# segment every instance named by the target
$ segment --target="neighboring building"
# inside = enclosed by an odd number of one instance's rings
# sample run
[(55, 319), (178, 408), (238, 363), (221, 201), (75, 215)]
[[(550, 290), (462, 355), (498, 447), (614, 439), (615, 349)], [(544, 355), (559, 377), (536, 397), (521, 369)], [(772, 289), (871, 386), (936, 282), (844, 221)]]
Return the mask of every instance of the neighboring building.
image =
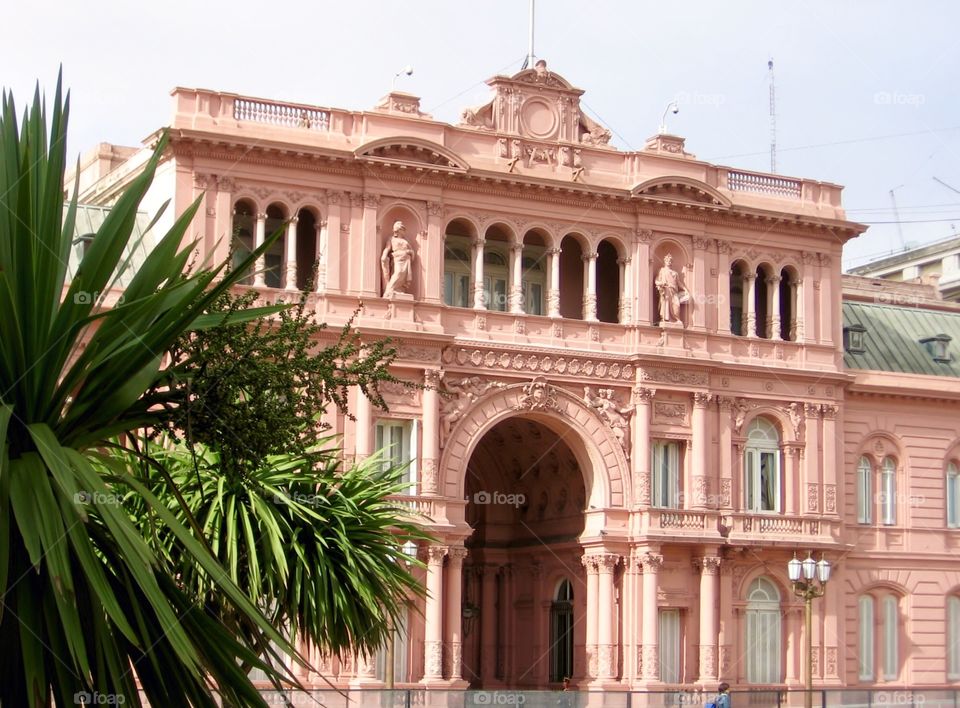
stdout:
[(937, 287), (941, 297), (946, 300), (960, 302), (960, 237), (953, 236), (948, 238), (875, 260), (850, 270), (851, 274), (900, 282), (931, 284)]
[[(268, 300), (293, 297), (306, 286), (319, 320), (342, 325), (362, 303), (357, 325), (366, 337), (393, 336), (398, 344), (397, 376), (429, 386), (423, 390), (387, 387), (390, 413), (375, 411), (362, 395), (352, 400), (353, 419), (328, 416), (350, 455), (367, 456), (383, 445), (394, 460), (411, 460), (409, 506), (428, 515), (437, 543), (423, 549), (428, 598), (416, 601), (393, 653), (398, 686), (548, 688), (569, 674), (579, 687), (666, 688), (695, 685), (798, 686), (802, 676), (803, 605), (793, 594), (785, 566), (794, 553), (823, 555), (836, 565), (825, 597), (814, 604), (813, 659), (817, 686), (949, 686), (960, 679), (960, 415), (960, 366), (955, 362), (960, 313), (922, 288), (842, 278), (841, 246), (866, 228), (845, 218), (839, 185), (711, 165), (694, 159), (676, 136), (656, 135), (637, 153), (610, 147), (608, 132), (581, 112), (580, 90), (543, 66), (488, 80), (494, 97), (452, 126), (423, 115), (417, 97), (394, 91), (371, 111), (350, 112), (193, 89), (176, 88), (169, 146), (146, 207), (173, 199), (166, 221), (201, 199), (193, 231), (204, 255), (221, 260), (248, 251), (279, 227), (287, 230), (250, 282)], [(81, 179), (83, 202), (109, 204), (143, 164), (147, 147), (121, 163), (94, 161)], [(317, 656), (322, 672), (342, 685), (383, 686), (385, 656), (340, 661)]]

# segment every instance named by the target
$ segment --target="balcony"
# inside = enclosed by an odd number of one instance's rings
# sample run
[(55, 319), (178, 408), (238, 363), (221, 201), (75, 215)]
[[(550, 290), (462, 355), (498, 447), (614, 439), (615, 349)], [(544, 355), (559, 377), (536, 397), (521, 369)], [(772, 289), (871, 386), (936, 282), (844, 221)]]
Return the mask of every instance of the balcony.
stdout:
[(641, 511), (640, 534), (649, 537), (662, 537), (668, 541), (699, 543), (710, 542), (744, 546), (793, 546), (802, 537), (809, 546), (832, 545), (838, 542), (840, 531), (840, 518), (760, 513), (750, 513), (721, 510), (674, 509), (650, 508)]

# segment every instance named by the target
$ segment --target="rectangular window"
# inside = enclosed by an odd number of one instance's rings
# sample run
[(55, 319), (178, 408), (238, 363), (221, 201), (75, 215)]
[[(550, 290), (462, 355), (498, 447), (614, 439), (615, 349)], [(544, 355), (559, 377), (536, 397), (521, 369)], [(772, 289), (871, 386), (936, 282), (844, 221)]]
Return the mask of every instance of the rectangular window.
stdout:
[(781, 656), (780, 627), (780, 613), (776, 610), (747, 610), (747, 638), (746, 677), (749, 684), (771, 684), (780, 682)]
[(502, 278), (497, 278), (490, 276), (484, 276), (484, 295), (488, 310), (505, 312), (507, 308), (506, 280)]
[(780, 482), (779, 475), (778, 452), (747, 448), (744, 455), (746, 498), (747, 511), (771, 511), (775, 512), (780, 510)]
[(659, 652), (660, 680), (665, 683), (674, 684), (681, 683), (681, 632), (680, 611), (673, 609), (660, 609), (659, 614)]
[(946, 487), (947, 525), (951, 528), (955, 528), (960, 527), (960, 478), (955, 467), (951, 463), (951, 468), (948, 472)]
[(885, 680), (896, 680), (899, 675), (898, 637), (899, 627), (897, 597), (886, 596), (883, 601), (884, 625), (884, 640), (883, 671)]
[(949, 596), (947, 604), (947, 677), (950, 680), (960, 680), (960, 599), (956, 596)]
[(277, 288), (281, 288), (282, 256), (278, 253), (267, 253), (264, 257), (265, 271), (264, 278), (266, 287)]
[(542, 283), (524, 281), (524, 310), (527, 314), (536, 315), (543, 315)]
[(403, 617), (401, 623), (395, 628), (388, 645), (380, 649), (376, 655), (375, 670), (376, 678), (381, 681), (387, 681), (387, 663), (389, 655), (393, 654), (393, 681), (398, 684), (407, 682), (408, 637), (406, 625), (406, 617)]
[(384, 472), (391, 467), (403, 467), (404, 471), (402, 480), (408, 485), (407, 494), (416, 494), (417, 476), (417, 421), (387, 421), (377, 421), (376, 428), (375, 446), (377, 450), (382, 450), (381, 457)]
[(872, 466), (867, 458), (861, 458), (857, 470), (857, 522), (863, 524), (868, 524), (872, 523), (872, 502), (873, 498), (872, 489)]
[(896, 524), (896, 470), (894, 465), (885, 463), (881, 473), (881, 511), (883, 524), (888, 525), (892, 525)]
[(860, 681), (872, 681), (874, 677), (874, 627), (873, 598), (869, 596), (861, 596), (858, 601), (859, 616), (858, 621), (858, 675)]
[(461, 307), (468, 307), (469, 297), (469, 276), (465, 274), (453, 271), (446, 271), (444, 274), (444, 303), (450, 306)]
[(679, 447), (678, 442), (660, 441), (654, 441), (651, 451), (652, 455), (652, 489), (653, 493), (652, 506), (662, 508), (679, 508), (679, 478), (680, 474)]

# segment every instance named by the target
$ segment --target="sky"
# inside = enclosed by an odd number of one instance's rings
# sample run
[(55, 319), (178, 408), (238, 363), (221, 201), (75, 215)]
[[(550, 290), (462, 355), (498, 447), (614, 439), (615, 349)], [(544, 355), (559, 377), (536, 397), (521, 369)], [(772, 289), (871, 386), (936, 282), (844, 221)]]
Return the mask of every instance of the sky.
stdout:
[[(583, 106), (614, 132), (613, 144), (623, 150), (638, 149), (656, 131), (668, 102), (678, 100), (681, 112), (667, 117), (668, 131), (685, 137), (687, 149), (700, 159), (746, 169), (770, 171), (769, 58), (775, 62), (777, 167), (779, 173), (842, 184), (848, 217), (871, 225), (868, 232), (846, 245), (844, 261), (846, 268), (960, 231), (960, 2), (940, 1), (711, 2), (698, 0), (680, 2), (536, 0), (534, 55), (584, 91)], [(71, 94), (70, 150), (73, 156), (104, 142), (134, 146), (171, 118), (173, 86), (199, 87), (279, 100), (358, 110), (371, 108), (388, 91), (396, 74), (410, 64), (414, 75), (396, 78), (396, 88), (421, 96), (421, 108), (440, 120), (455, 122), (463, 108), (487, 101), (486, 78), (519, 70), (528, 51), (529, 0), (441, 1), (368, 0), (260, 3), (170, 0), (163, 3), (52, 0), (14, 3), (3, 12), (10, 22), (0, 47), (0, 83), (24, 105), (37, 83), (51, 94), (60, 65)]]

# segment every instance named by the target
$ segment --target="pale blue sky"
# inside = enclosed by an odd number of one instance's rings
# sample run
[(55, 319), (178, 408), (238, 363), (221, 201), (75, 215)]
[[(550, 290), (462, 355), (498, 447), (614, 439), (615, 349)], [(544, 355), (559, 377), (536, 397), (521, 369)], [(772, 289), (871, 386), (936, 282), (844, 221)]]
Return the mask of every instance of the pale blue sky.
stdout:
[[(778, 172), (845, 184), (844, 200), (851, 219), (891, 223), (889, 190), (895, 188), (901, 217), (902, 223), (904, 241), (925, 242), (960, 232), (960, 195), (935, 182), (934, 175), (960, 191), (960, 3), (941, 2), (602, 2), (538, 0), (535, 54), (586, 92), (585, 106), (613, 130), (617, 147), (638, 149), (655, 130), (667, 101), (679, 96), (683, 106), (667, 123), (699, 158), (750, 169), (769, 169), (767, 58), (775, 59), (778, 106)], [(463, 107), (482, 102), (488, 94), (483, 79), (520, 68), (527, 46), (528, 0), (388, 2), (384, 1), (232, 3), (171, 1), (161, 4), (53, 1), (15, 4), (4, 11), (10, 22), (0, 47), (0, 82), (24, 102), (37, 79), (51, 89), (60, 62), (74, 99), (70, 150), (80, 152), (102, 141), (133, 145), (169, 119), (172, 86), (193, 86), (350, 109), (370, 108), (389, 88), (392, 76), (406, 64), (414, 65), (414, 76), (398, 80), (398, 88), (421, 95), (423, 108), (439, 119), (454, 121)], [(902, 248), (896, 225), (879, 223), (847, 247), (847, 266)]]

